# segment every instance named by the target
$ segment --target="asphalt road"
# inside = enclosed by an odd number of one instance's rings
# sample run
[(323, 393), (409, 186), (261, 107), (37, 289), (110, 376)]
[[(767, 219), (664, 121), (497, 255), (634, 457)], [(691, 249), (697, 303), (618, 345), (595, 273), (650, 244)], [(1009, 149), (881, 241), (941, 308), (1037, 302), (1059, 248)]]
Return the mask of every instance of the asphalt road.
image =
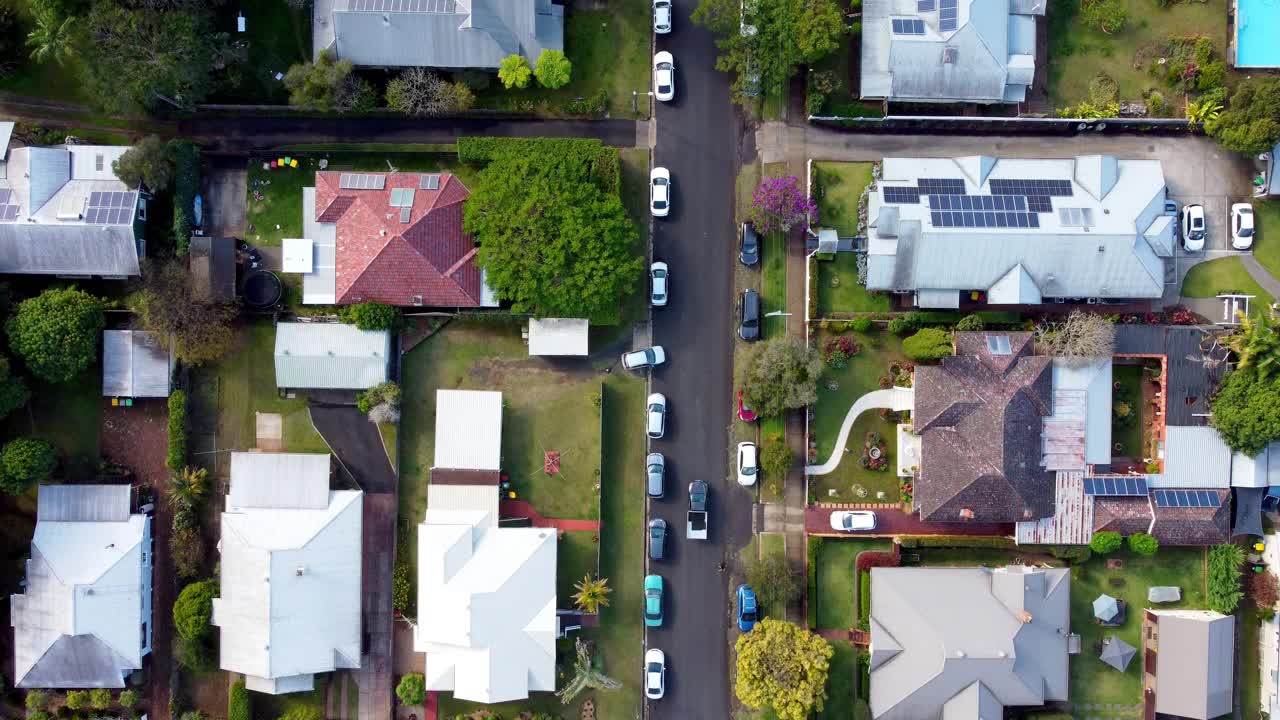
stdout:
[[(650, 503), (650, 516), (666, 518), (670, 531), (669, 559), (650, 563), (650, 573), (663, 575), (666, 585), (665, 620), (662, 628), (648, 629), (647, 642), (665, 652), (668, 664), (666, 698), (650, 702), (650, 717), (686, 720), (729, 718), (728, 656), (730, 599), (727, 577), (716, 566), (749, 540), (751, 496), (727, 480), (734, 322), (733, 265), (736, 261), (733, 222), (735, 160), (740, 121), (730, 101), (728, 76), (714, 69), (716, 50), (712, 35), (688, 20), (695, 3), (677, 3), (673, 34), (658, 37), (656, 49), (673, 53), (676, 67), (676, 101), (657, 104), (655, 164), (671, 171), (674, 191), (671, 216), (654, 222), (654, 256), (671, 264), (671, 305), (653, 313), (653, 340), (666, 348), (669, 360), (653, 374), (652, 390), (667, 395), (669, 413), (666, 437), (652, 442), (652, 449), (667, 456), (666, 497)], [(711, 485), (708, 541), (684, 539), (688, 482), (702, 478)]]

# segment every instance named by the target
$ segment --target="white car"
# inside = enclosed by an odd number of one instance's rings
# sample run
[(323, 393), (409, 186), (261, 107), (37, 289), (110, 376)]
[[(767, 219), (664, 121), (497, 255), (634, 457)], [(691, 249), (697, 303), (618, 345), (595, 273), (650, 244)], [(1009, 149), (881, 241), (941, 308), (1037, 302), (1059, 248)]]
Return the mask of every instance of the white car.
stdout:
[(655, 439), (662, 438), (665, 432), (665, 421), (667, 409), (667, 402), (665, 396), (660, 393), (654, 393), (648, 396), (647, 405), (647, 412), (646, 429), (648, 437)]
[(669, 294), (669, 269), (667, 263), (660, 261), (651, 263), (650, 273), (651, 281), (651, 307), (664, 307), (668, 304)]
[(758, 463), (757, 446), (750, 442), (742, 442), (737, 445), (737, 482), (743, 486), (751, 486), (755, 484), (758, 473)]
[(650, 184), (651, 206), (651, 214), (656, 217), (665, 217), (669, 214), (671, 202), (671, 179), (669, 171), (662, 167), (656, 167), (651, 170)]
[(673, 55), (665, 50), (655, 54), (653, 60), (653, 73), (655, 93), (657, 100), (663, 102), (671, 102), (675, 96), (675, 69)]
[(663, 698), (665, 690), (665, 655), (661, 649), (652, 648), (646, 651), (644, 659), (645, 669), (645, 694), (648, 699), (658, 700)]
[(671, 0), (653, 0), (654, 34), (667, 34), (672, 31), (673, 11)]
[(876, 514), (871, 511), (840, 511), (831, 513), (830, 524), (833, 530), (845, 532), (866, 531), (874, 529), (876, 525)]
[(1196, 204), (1183, 206), (1182, 211), (1181, 226), (1184, 249), (1188, 252), (1198, 252), (1204, 248), (1206, 235), (1205, 215), (1203, 206)]
[(1236, 203), (1231, 206), (1231, 240), (1233, 249), (1246, 250), (1251, 247), (1255, 235), (1254, 215), (1251, 205), (1247, 203)]
[(660, 365), (665, 362), (665, 352), (663, 346), (654, 346), (647, 348), (631, 352), (625, 353), (621, 356), (622, 362), (626, 369), (632, 370)]

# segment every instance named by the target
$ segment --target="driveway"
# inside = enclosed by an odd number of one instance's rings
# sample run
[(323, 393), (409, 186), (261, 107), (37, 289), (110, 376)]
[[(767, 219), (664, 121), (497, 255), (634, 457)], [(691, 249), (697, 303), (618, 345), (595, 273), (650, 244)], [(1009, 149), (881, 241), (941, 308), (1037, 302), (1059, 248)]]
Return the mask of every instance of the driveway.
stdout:
[[(672, 274), (671, 307), (652, 315), (653, 342), (664, 345), (676, 360), (653, 373), (652, 389), (670, 398), (670, 417), (666, 437), (651, 443), (652, 449), (667, 455), (667, 497), (650, 503), (649, 517), (662, 517), (676, 530), (670, 560), (649, 564), (649, 572), (663, 575), (670, 589), (666, 623), (646, 633), (647, 645), (665, 650), (668, 666), (666, 698), (649, 704), (651, 719), (728, 718), (731, 705), (728, 677), (729, 607), (727, 576), (716, 568), (750, 540), (751, 496), (728, 481), (727, 409), (731, 407), (734, 244), (733, 212), (736, 147), (740, 124), (728, 94), (729, 77), (713, 68), (717, 52), (712, 35), (688, 20), (695, 3), (676, 3), (675, 32), (658, 38), (658, 49), (672, 52), (677, 63), (677, 101), (657, 104), (655, 163), (670, 170), (674, 185), (672, 215), (654, 222), (653, 257), (669, 262)], [(699, 478), (711, 484), (709, 540), (689, 541), (683, 537), (688, 483)]]
[(312, 422), (361, 489), (367, 493), (395, 493), (397, 489), (397, 476), (391, 466), (376, 425), (368, 421), (367, 417), (353, 405), (321, 404), (312, 403), (309, 409)]
[[(805, 512), (806, 533), (810, 535), (843, 537), (862, 536), (935, 535), (954, 535), (1012, 537), (1015, 529), (1013, 524), (985, 523), (946, 523), (921, 521), (917, 515), (905, 513), (899, 509), (880, 505), (856, 504), (840, 505), (810, 505)], [(850, 509), (870, 509), (875, 511), (877, 521), (875, 530), (871, 533), (844, 533), (832, 530), (830, 523), (831, 514)]]
[(222, 156), (209, 156), (210, 168), (203, 180), (202, 187), (204, 231), (208, 236), (243, 238), (246, 221), (246, 209), (247, 168), (242, 158)]

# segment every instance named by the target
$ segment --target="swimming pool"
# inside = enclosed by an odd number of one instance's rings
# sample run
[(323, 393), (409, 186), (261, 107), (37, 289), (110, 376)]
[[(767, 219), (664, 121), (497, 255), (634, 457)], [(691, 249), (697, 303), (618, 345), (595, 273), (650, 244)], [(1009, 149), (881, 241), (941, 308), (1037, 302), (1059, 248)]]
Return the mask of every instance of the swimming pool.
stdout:
[(1280, 31), (1280, 0), (1236, 0), (1236, 67), (1276, 68), (1280, 66), (1280, 43), (1275, 42)]

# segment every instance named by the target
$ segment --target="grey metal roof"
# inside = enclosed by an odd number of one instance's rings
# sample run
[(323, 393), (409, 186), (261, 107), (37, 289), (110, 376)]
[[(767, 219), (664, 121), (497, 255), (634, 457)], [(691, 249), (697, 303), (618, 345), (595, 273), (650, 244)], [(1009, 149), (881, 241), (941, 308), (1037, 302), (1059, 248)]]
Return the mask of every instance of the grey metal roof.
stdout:
[(28, 147), (28, 181), (29, 185), (28, 212), (33, 215), (40, 211), (44, 206), (71, 178), (71, 153), (64, 148)]
[(95, 635), (61, 635), (21, 679), (17, 686), (27, 688), (123, 688), (125, 674), (135, 669), (132, 663), (118, 654)]
[[(1224, 371), (1223, 362), (1211, 367), (1205, 364), (1205, 350), (1201, 347), (1209, 348), (1211, 344), (1205, 331), (1197, 327), (1183, 326), (1123, 324), (1116, 327), (1115, 354), (1120, 355), (1164, 355), (1167, 359), (1168, 372), (1166, 413), (1165, 420), (1167, 426), (1203, 426), (1208, 424), (1210, 411), (1209, 398), (1214, 394)], [(1226, 350), (1220, 349), (1213, 359), (1225, 359)]]
[(375, 11), (363, 10), (369, 0), (337, 0), (332, 12), (332, 23), (338, 57), (359, 65), (395, 67), (419, 66), (449, 68), (497, 68), (505, 56), (521, 53), (533, 64), (543, 49), (563, 50), (563, 7), (548, 0), (464, 0), (454, 3), (430, 3), (432, 11), (407, 11), (387, 9)]
[(172, 350), (161, 347), (155, 336), (151, 332), (128, 330), (105, 330), (103, 336), (103, 397), (168, 397), (171, 390), (171, 378), (175, 362)]
[(130, 485), (40, 485), (38, 491), (37, 520), (63, 522), (126, 522), (130, 517), (131, 498)]
[(1234, 617), (1208, 611), (1151, 611), (1157, 615), (1159, 644), (1156, 659), (1156, 713), (1206, 720), (1230, 713), (1232, 709), (1234, 646)]
[(1233, 537), (1245, 535), (1263, 536), (1263, 529), (1261, 523), (1262, 512), (1261, 507), (1262, 500), (1268, 489), (1264, 487), (1237, 487), (1234, 491), (1235, 495), (1234, 518), (1232, 533)]
[(88, 225), (55, 225), (0, 223), (0, 273), (71, 275), (134, 276), (140, 275), (138, 246), (132, 226)]
[(1231, 483), (1232, 452), (1215, 428), (1207, 426), (1170, 426), (1166, 427), (1164, 463), (1164, 473), (1149, 476), (1148, 484), (1151, 489), (1168, 488), (1229, 488)]
[(277, 324), (274, 357), (276, 380), (278, 388), (313, 389), (365, 389), (387, 380), (387, 363), (391, 348), (390, 332), (382, 331), (362, 331), (354, 326), (341, 323), (284, 322)]

